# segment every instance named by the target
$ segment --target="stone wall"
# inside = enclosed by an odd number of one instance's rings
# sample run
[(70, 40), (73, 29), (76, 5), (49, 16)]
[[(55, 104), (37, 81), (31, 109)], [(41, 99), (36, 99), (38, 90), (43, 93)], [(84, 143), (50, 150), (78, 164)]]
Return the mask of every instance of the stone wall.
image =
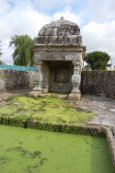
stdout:
[(115, 98), (115, 71), (83, 71), (82, 73), (81, 88), (81, 92), (84, 94), (99, 95), (103, 95), (108, 97)]
[[(108, 97), (115, 98), (115, 71), (84, 71), (82, 72), (81, 83), (81, 92), (84, 94), (99, 95), (103, 95)], [(11, 91), (21, 89), (32, 89), (34, 86), (33, 78), (33, 74), (34, 72), (19, 71), (11, 70), (6, 70), (0, 69), (0, 92), (7, 91)]]
[(33, 88), (33, 81), (32, 77), (34, 72), (21, 71), (11, 70), (6, 70), (0, 69), (0, 92), (7, 91), (11, 91), (21, 89), (27, 88), (27, 89), (31, 88), (29, 89)]

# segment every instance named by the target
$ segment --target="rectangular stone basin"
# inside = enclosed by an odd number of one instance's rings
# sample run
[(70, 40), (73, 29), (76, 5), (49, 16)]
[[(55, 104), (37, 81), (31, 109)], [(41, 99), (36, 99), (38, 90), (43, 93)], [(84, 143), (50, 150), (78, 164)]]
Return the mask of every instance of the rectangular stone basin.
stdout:
[(113, 169), (112, 162), (109, 151), (107, 142), (105, 137), (92, 136), (84, 135), (72, 134), (56, 132), (52, 132), (40, 130), (30, 129), (24, 129), (24, 128), (1, 125), (0, 126), (0, 173), (10, 173), (8, 172), (15, 173), (54, 173), (113, 173)]

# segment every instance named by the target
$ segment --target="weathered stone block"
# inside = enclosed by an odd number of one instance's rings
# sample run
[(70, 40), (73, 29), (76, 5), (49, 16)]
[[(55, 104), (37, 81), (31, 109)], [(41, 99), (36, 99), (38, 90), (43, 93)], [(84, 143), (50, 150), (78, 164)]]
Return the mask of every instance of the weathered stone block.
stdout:
[(68, 99), (68, 100), (73, 101), (79, 101), (81, 98), (81, 93), (79, 92), (77, 93), (70, 93)]

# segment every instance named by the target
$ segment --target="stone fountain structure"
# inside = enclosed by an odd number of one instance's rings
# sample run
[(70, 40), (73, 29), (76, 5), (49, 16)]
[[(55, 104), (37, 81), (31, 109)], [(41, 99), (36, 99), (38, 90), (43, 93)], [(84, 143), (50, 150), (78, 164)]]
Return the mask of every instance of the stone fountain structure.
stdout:
[(80, 34), (80, 29), (78, 25), (77, 24), (64, 19), (62, 16), (59, 20), (50, 23), (43, 26), (39, 32), (37, 37), (36, 38), (34, 52), (34, 63), (36, 67), (36, 71), (34, 77), (34, 81), (35, 87), (33, 88), (34, 92), (44, 93), (49, 92), (64, 93), (68, 93), (69, 95), (69, 99), (79, 100), (81, 95), (80, 92), (81, 73), (83, 65), (83, 61), (84, 47), (82, 43), (82, 37)]

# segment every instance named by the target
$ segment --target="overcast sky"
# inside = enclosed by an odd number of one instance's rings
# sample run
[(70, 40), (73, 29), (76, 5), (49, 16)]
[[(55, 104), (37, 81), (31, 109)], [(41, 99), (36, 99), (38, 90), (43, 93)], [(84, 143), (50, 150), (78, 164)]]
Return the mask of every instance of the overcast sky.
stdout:
[(95, 50), (99, 50), (104, 51), (109, 53), (112, 59), (112, 63), (115, 64), (115, 0), (0, 0), (0, 39), (2, 42), (2, 48), (3, 54), (0, 58), (3, 61), (8, 64), (12, 64), (12, 54), (13, 48), (9, 48), (9, 42), (12, 36), (16, 34), (29, 34), (32, 38), (37, 36), (38, 32), (43, 25), (58, 19), (62, 16), (66, 19), (74, 22), (78, 24), (81, 29), (81, 33), (83, 37), (83, 42), (87, 49), (87, 53)]

